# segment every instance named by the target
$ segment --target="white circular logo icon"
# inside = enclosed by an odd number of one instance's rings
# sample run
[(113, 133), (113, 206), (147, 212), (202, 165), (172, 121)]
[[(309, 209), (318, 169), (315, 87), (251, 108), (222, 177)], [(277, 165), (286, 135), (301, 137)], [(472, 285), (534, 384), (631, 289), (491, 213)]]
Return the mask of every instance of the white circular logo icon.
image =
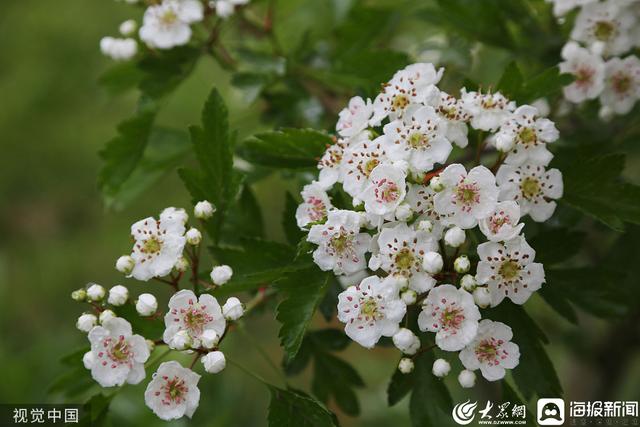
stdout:
[(471, 403), (469, 399), (466, 402), (457, 404), (453, 409), (452, 414), (453, 418), (455, 422), (461, 425), (466, 425), (470, 424), (473, 420), (475, 416), (475, 410), (477, 406), (477, 402)]

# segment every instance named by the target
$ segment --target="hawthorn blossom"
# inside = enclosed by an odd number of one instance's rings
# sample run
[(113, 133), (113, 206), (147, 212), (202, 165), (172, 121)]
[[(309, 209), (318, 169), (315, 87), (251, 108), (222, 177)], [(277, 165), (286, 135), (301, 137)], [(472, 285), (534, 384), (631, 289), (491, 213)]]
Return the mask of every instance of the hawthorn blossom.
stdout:
[(347, 141), (341, 139), (336, 141), (333, 145), (328, 146), (318, 163), (318, 168), (320, 171), (318, 179), (318, 183), (324, 188), (329, 188), (341, 179), (341, 167), (345, 149), (348, 145)]
[(534, 262), (535, 252), (531, 246), (527, 243), (524, 237), (521, 236), (503, 243), (487, 242), (478, 245), (477, 252), (480, 260), (477, 267), (476, 280), (481, 284), (487, 284), (491, 295), (491, 306), (494, 307), (501, 303), (505, 297), (517, 304), (524, 304), (534, 291), (540, 289), (545, 280), (543, 264)]
[(332, 207), (329, 197), (323, 188), (316, 181), (303, 187), (301, 194), (304, 202), (298, 206), (295, 214), (298, 227), (303, 228), (309, 224), (325, 220), (328, 212)]
[(144, 364), (150, 356), (150, 352), (145, 340), (142, 336), (132, 334), (131, 324), (122, 318), (110, 317), (102, 322), (102, 326), (96, 326), (89, 332), (88, 337), (91, 344), (91, 351), (93, 355), (93, 362), (91, 366), (91, 374), (94, 380), (104, 387), (120, 386), (126, 382), (132, 384), (137, 384), (143, 380), (145, 376)]
[(566, 15), (570, 11), (580, 5), (581, 5), (597, 1), (599, 0), (545, 0), (548, 2), (553, 4), (553, 12), (556, 17), (560, 17)]
[(438, 347), (446, 351), (459, 351), (472, 341), (476, 334), (480, 317), (480, 313), (471, 294), (450, 284), (438, 285), (430, 291), (424, 302), (418, 318), (418, 325), (421, 331), (436, 332), (435, 342)]
[(553, 157), (545, 145), (556, 141), (559, 137), (559, 132), (551, 120), (539, 116), (538, 110), (534, 107), (527, 105), (523, 105), (515, 110), (511, 116), (501, 127), (496, 137), (496, 145), (499, 150), (508, 152), (505, 164), (520, 165), (527, 161), (542, 165), (547, 165)]
[(329, 212), (326, 223), (312, 226), (308, 234), (307, 241), (317, 244), (318, 248), (313, 252), (313, 258), (316, 264), (324, 271), (332, 270), (336, 274), (351, 274), (362, 270), (366, 268), (365, 254), (369, 249), (371, 238), (368, 233), (360, 233), (361, 216), (355, 212), (344, 210), (334, 210)]
[(135, 241), (131, 256), (135, 264), (129, 276), (145, 282), (153, 277), (161, 277), (169, 274), (181, 255), (186, 242), (184, 223), (182, 217), (174, 212), (163, 212), (159, 220), (149, 217), (133, 224), (131, 228), (131, 234)]
[(473, 91), (468, 92), (463, 88), (461, 92), (461, 98), (464, 108), (471, 117), (470, 122), (472, 127), (479, 130), (490, 131), (494, 131), (499, 128), (515, 109), (515, 102), (510, 101), (499, 92), (485, 94)]
[(380, 267), (391, 276), (407, 278), (409, 288), (419, 293), (426, 292), (434, 286), (436, 280), (423, 270), (422, 265), (425, 254), (430, 252), (437, 251), (438, 247), (437, 241), (428, 233), (411, 229), (406, 223), (401, 222), (394, 226), (385, 228), (380, 232), (377, 241), (379, 251)]
[(462, 164), (451, 164), (438, 176), (445, 188), (434, 196), (434, 205), (437, 212), (444, 215), (451, 215), (449, 219), (454, 224), (464, 229), (472, 228), (476, 225), (478, 220), (487, 217), (493, 210), (497, 202), (498, 192), (494, 175), (485, 166), (477, 166), (467, 172)]
[(344, 190), (351, 196), (355, 198), (359, 198), (361, 193), (367, 186), (369, 182), (369, 177), (374, 169), (380, 164), (388, 160), (387, 150), (390, 143), (388, 138), (383, 135), (372, 141), (367, 139), (359, 141), (345, 150), (342, 162), (343, 167), (342, 174)]
[(197, 385), (201, 376), (189, 369), (182, 367), (177, 361), (168, 361), (161, 364), (148, 385), (145, 392), (145, 403), (161, 420), (169, 420), (178, 419), (184, 416), (191, 418), (199, 404), (200, 396), (200, 392)]
[(173, 345), (173, 339), (179, 332), (184, 331), (188, 334), (192, 347), (196, 348), (200, 347), (203, 332), (207, 330), (213, 330), (218, 336), (222, 336), (226, 328), (226, 321), (221, 308), (216, 298), (208, 294), (202, 294), (199, 298), (190, 290), (183, 289), (172, 296), (169, 302), (169, 310), (164, 318), (165, 326), (163, 337), (164, 342), (171, 346)]
[(100, 49), (103, 55), (107, 56), (116, 61), (123, 61), (131, 59), (136, 55), (138, 46), (136, 41), (131, 38), (123, 38), (105, 37), (100, 40)]
[(143, 23), (139, 31), (140, 38), (151, 48), (166, 49), (170, 49), (176, 46), (184, 45), (188, 43), (192, 34), (190, 24), (203, 20), (203, 6), (201, 2), (197, 0), (164, 0), (159, 4), (155, 4), (148, 7), (143, 16)]
[(223, 19), (225, 19), (233, 15), (237, 6), (248, 4), (250, 0), (214, 0), (213, 3), (217, 15)]
[(461, 99), (457, 99), (453, 96), (444, 92), (440, 91), (434, 106), (437, 112), (442, 119), (444, 123), (446, 131), (445, 135), (448, 140), (461, 148), (465, 148), (468, 144), (468, 128), (467, 124), (471, 116), (465, 108), (464, 103)]
[(603, 89), (604, 83), (605, 66), (601, 57), (588, 51), (587, 49), (580, 47), (576, 42), (569, 42), (563, 48), (561, 54), (564, 61), (559, 64), (561, 73), (568, 73), (574, 75), (575, 81), (563, 89), (564, 97), (569, 101), (575, 103), (579, 103), (589, 99), (593, 99), (599, 96)]
[(630, 13), (619, 1), (594, 2), (583, 6), (577, 16), (571, 35), (572, 39), (585, 44), (590, 48), (596, 44), (602, 44), (602, 54), (607, 55), (615, 55), (622, 54), (630, 50), (634, 42), (631, 30), (637, 21), (633, 13)]
[(611, 58), (605, 65), (605, 83), (604, 88), (600, 96), (600, 101), (603, 107), (609, 109), (617, 114), (626, 114), (630, 112), (637, 100), (640, 99), (640, 59), (635, 56), (630, 56), (624, 59), (617, 58)]
[(353, 340), (364, 347), (372, 348), (382, 336), (392, 337), (398, 330), (400, 322), (406, 313), (406, 304), (399, 298), (397, 281), (391, 277), (383, 279), (376, 276), (371, 276), (364, 279), (359, 285), (351, 286), (338, 296), (338, 319), (345, 324), (345, 333)]
[(504, 378), (505, 374), (505, 369), (514, 369), (519, 363), (520, 353), (518, 345), (510, 341), (513, 336), (511, 328), (503, 323), (484, 319), (479, 324), (477, 336), (459, 354), (460, 360), (466, 369), (473, 370), (480, 369), (483, 377), (489, 381), (495, 381)]
[(497, 204), (493, 212), (487, 217), (479, 221), (479, 228), (488, 240), (496, 242), (510, 240), (518, 236), (525, 224), (519, 224), (520, 216), (520, 206), (515, 201), (504, 201)]
[(364, 100), (361, 97), (357, 96), (350, 99), (348, 106), (339, 113), (339, 119), (336, 125), (336, 130), (340, 136), (348, 138), (348, 137), (352, 137), (368, 128), (370, 119), (373, 113), (373, 106), (370, 99)]
[(441, 238), (445, 228), (449, 223), (449, 215), (441, 214), (435, 210), (434, 202), (434, 198), (437, 193), (429, 186), (418, 184), (408, 184), (408, 189), (405, 200), (409, 205), (414, 213), (420, 215), (416, 223), (420, 225), (420, 221), (427, 220), (431, 222), (431, 232), (435, 238)]
[(518, 167), (504, 165), (499, 168), (496, 178), (500, 191), (499, 200), (504, 201), (512, 200), (518, 203), (522, 215), (530, 215), (535, 222), (543, 222), (550, 218), (555, 210), (556, 204), (555, 200), (563, 196), (563, 182), (561, 172), (557, 169), (546, 170), (543, 166), (526, 163)]
[(408, 108), (402, 118), (392, 121), (384, 126), (384, 132), (388, 137), (390, 141), (388, 152), (389, 157), (393, 160), (406, 160), (409, 164), (411, 170), (417, 174), (423, 173), (432, 169), (435, 163), (445, 163), (452, 149), (452, 144), (446, 139), (446, 125), (437, 115), (433, 107), (416, 105)]
[(364, 189), (360, 196), (364, 203), (365, 210), (370, 213), (377, 215), (386, 215), (394, 212), (403, 200), (406, 194), (405, 172), (396, 166), (388, 164), (381, 164), (374, 169), (370, 175), (368, 184)]

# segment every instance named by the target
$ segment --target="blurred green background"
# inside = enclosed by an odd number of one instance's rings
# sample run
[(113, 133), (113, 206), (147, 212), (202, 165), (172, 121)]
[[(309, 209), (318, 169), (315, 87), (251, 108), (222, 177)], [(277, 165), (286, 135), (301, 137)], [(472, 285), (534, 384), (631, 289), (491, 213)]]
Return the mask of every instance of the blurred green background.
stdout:
[[(61, 396), (47, 393), (48, 386), (66, 369), (60, 364), (59, 357), (86, 344), (84, 336), (73, 327), (82, 309), (68, 297), (71, 291), (92, 280), (106, 287), (119, 283), (127, 283), (133, 296), (149, 289), (163, 296), (166, 289), (126, 281), (112, 268), (116, 258), (129, 250), (129, 225), (139, 218), (155, 214), (168, 205), (189, 207), (189, 197), (174, 174), (152, 188), (121, 212), (106, 212), (95, 182), (100, 163), (97, 152), (115, 133), (115, 125), (133, 111), (135, 95), (111, 97), (97, 85), (97, 78), (111, 62), (99, 54), (98, 41), (103, 35), (114, 34), (118, 24), (132, 14), (124, 4), (106, 0), (68, 0), (61, 2), (26, 0), (0, 1), (0, 69), (0, 134), (2, 138), (1, 194), (3, 198), (0, 225), (0, 310), (2, 317), (0, 403), (40, 403), (61, 401)], [(550, 334), (552, 342), (548, 349), (569, 399), (637, 399), (640, 394), (640, 354), (637, 341), (624, 343), (625, 328), (640, 328), (637, 317), (628, 324), (608, 323), (583, 315), (578, 328), (566, 322), (535, 297), (527, 308)], [(265, 425), (268, 392), (263, 386), (231, 364), (222, 374), (205, 376), (201, 382), (202, 400), (192, 422), (184, 418), (172, 425)], [(256, 108), (243, 102), (242, 94), (229, 88), (229, 77), (210, 60), (201, 61), (195, 73), (170, 100), (159, 121), (182, 129), (198, 120), (201, 106), (212, 84), (221, 89), (229, 105), (233, 124), (245, 137), (259, 128)], [(363, 414), (358, 420), (339, 415), (344, 425), (409, 425), (405, 402), (391, 409), (386, 406), (386, 384), (395, 367), (397, 353), (390, 348), (368, 352), (352, 345), (347, 355), (368, 385), (359, 391)], [(282, 355), (277, 343), (277, 326), (268, 311), (246, 322), (253, 341), (235, 333), (224, 346), (227, 356), (277, 384), (281, 382), (248, 341), (264, 346), (271, 359), (278, 364)], [(164, 425), (143, 404), (144, 384), (128, 387), (113, 401), (112, 422), (121, 426)], [(256, 187), (271, 237), (280, 237), (281, 191), (270, 193), (270, 187), (283, 184), (274, 178)], [(304, 375), (291, 380), (294, 385), (308, 390), (308, 377)], [(491, 397), (496, 389), (479, 387), (474, 394)], [(454, 385), (454, 402), (468, 394)]]

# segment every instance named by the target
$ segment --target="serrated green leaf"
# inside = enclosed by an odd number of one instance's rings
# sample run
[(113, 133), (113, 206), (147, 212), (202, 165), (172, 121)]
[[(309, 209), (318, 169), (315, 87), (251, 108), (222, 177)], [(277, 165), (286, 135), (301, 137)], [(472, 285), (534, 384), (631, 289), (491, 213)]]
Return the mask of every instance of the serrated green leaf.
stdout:
[(393, 406), (403, 399), (407, 395), (411, 392), (415, 384), (415, 373), (403, 374), (397, 369), (395, 369), (387, 389), (387, 401), (389, 406)]
[(532, 102), (540, 98), (545, 98), (557, 93), (565, 86), (570, 84), (574, 79), (573, 75), (560, 73), (559, 67), (554, 66), (544, 70), (540, 73), (525, 81), (522, 91), (514, 98), (523, 103), (528, 102)]
[(238, 198), (230, 208), (233, 214), (228, 216), (224, 224), (222, 232), (222, 238), (225, 242), (230, 243), (236, 242), (241, 239), (249, 237), (259, 239), (264, 238), (264, 222), (261, 209), (252, 189), (247, 184), (243, 185)]
[(522, 89), (524, 83), (524, 79), (515, 61), (513, 61), (508, 65), (498, 83), (497, 88), (501, 93), (507, 97), (511, 98), (515, 98)]
[(335, 416), (314, 399), (303, 392), (292, 389), (285, 390), (269, 385), (269, 389), (271, 393), (271, 400), (269, 408), (268, 422), (270, 427), (330, 427), (338, 425)]
[(451, 414), (453, 407), (453, 403), (451, 397), (447, 388), (442, 380), (433, 375), (432, 370), (434, 359), (433, 352), (425, 352), (414, 358), (415, 367), (414, 370), (415, 381), (411, 396), (409, 407), (412, 425), (416, 427), (437, 427), (451, 425)]
[(583, 231), (572, 231), (565, 228), (558, 229), (554, 228), (552, 229), (544, 229), (533, 237), (529, 242), (536, 252), (535, 261), (542, 263), (546, 266), (562, 263), (576, 255), (582, 246), (586, 235)]
[(282, 324), (279, 335), (288, 360), (294, 358), (299, 349), (308, 326), (319, 304), (326, 292), (329, 274), (321, 271), (314, 267), (290, 273), (277, 283), (278, 288), (286, 295), (285, 299), (278, 305), (276, 318)]
[[(517, 405), (523, 407), (525, 411), (525, 415), (524, 419), (527, 425), (536, 426), (536, 419), (534, 415), (529, 411), (526, 404), (513, 387), (511, 387), (507, 381), (501, 381), (502, 391), (502, 401), (511, 403), (511, 408)], [(512, 418), (515, 418), (512, 414)]]
[(239, 148), (239, 154), (248, 161), (261, 166), (283, 168), (308, 168), (315, 167), (327, 146), (333, 143), (332, 138), (327, 134), (311, 129), (295, 129), (289, 128), (279, 131), (275, 131), (258, 134), (244, 141)]

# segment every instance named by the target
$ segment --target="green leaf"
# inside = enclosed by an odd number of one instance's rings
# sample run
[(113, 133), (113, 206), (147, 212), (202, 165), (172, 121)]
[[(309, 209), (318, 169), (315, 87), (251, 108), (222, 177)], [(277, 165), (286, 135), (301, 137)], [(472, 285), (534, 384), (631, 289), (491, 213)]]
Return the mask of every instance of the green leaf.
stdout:
[(414, 358), (415, 367), (414, 372), (415, 380), (411, 396), (409, 407), (412, 425), (416, 427), (437, 427), (451, 425), (451, 414), (453, 407), (453, 403), (448, 390), (443, 381), (432, 374), (432, 368), (434, 360), (433, 352), (425, 352)]
[(319, 304), (326, 292), (329, 274), (321, 271), (314, 266), (310, 268), (290, 273), (277, 283), (278, 288), (286, 295), (285, 299), (278, 305), (276, 318), (282, 324), (279, 334), (280, 340), (288, 359), (294, 358), (299, 349), (308, 326)]
[(238, 200), (231, 206), (230, 210), (233, 211), (233, 215), (229, 215), (226, 220), (223, 227), (222, 233), (224, 241), (230, 243), (236, 242), (240, 239), (249, 237), (259, 239), (264, 238), (264, 222), (260, 206), (250, 186), (246, 185), (242, 186)]
[(118, 136), (109, 141), (100, 153), (104, 163), (98, 179), (99, 185), (104, 194), (115, 195), (134, 170), (142, 157), (150, 136), (152, 127), (157, 111), (157, 104), (148, 98), (141, 97), (136, 114), (131, 118), (124, 121), (118, 127)]
[(524, 79), (515, 61), (513, 61), (508, 65), (503, 74), (497, 86), (497, 90), (498, 90), (504, 95), (511, 98), (515, 98), (522, 89)]
[(389, 406), (393, 406), (403, 399), (408, 394), (411, 392), (415, 385), (415, 373), (403, 374), (397, 369), (395, 369), (387, 389), (387, 401)]
[(134, 303), (130, 303), (117, 307), (112, 307), (117, 316), (126, 319), (132, 326), (133, 333), (141, 335), (146, 338), (154, 340), (162, 338), (162, 336), (164, 329), (164, 322), (162, 316), (156, 317), (141, 317), (137, 312)]
[(105, 424), (111, 402), (115, 396), (115, 393), (108, 396), (106, 396), (100, 393), (91, 397), (84, 405), (84, 412), (85, 414), (78, 424), (84, 426), (99, 427)]
[(515, 97), (520, 103), (532, 102), (540, 98), (545, 98), (560, 92), (563, 87), (569, 85), (575, 78), (569, 74), (561, 74), (558, 66), (554, 66), (546, 69), (537, 75), (531, 78), (526, 80), (521, 92)]
[(276, 131), (261, 133), (247, 139), (239, 148), (239, 154), (250, 162), (262, 166), (282, 168), (308, 168), (315, 167), (327, 146), (333, 143), (332, 138), (327, 134), (311, 129), (296, 129), (291, 128)]
[(543, 345), (548, 339), (523, 308), (510, 302), (505, 301), (497, 307), (489, 310), (487, 317), (493, 320), (497, 320), (509, 325), (513, 331), (513, 340), (519, 347), (522, 356), (519, 364), (512, 372), (514, 379), (525, 399), (529, 401), (534, 394), (540, 397), (549, 396), (561, 396), (563, 391), (552, 363), (547, 355)]
[(525, 411), (525, 415), (524, 419), (527, 425), (536, 426), (536, 421), (535, 417), (528, 409), (526, 403), (519, 395), (515, 389), (511, 387), (507, 381), (501, 381), (502, 391), (502, 402), (511, 402), (511, 408), (517, 405), (523, 407)]
[(268, 386), (271, 393), (271, 400), (269, 408), (268, 422), (270, 427), (329, 427), (338, 425), (334, 415), (325, 408), (318, 402), (303, 392), (292, 389), (285, 390), (272, 386)]
[(561, 263), (568, 260), (577, 255), (584, 241), (586, 234), (580, 231), (571, 231), (565, 228), (550, 228), (543, 230), (534, 236), (529, 242), (536, 252), (535, 261), (543, 263), (545, 267)]

